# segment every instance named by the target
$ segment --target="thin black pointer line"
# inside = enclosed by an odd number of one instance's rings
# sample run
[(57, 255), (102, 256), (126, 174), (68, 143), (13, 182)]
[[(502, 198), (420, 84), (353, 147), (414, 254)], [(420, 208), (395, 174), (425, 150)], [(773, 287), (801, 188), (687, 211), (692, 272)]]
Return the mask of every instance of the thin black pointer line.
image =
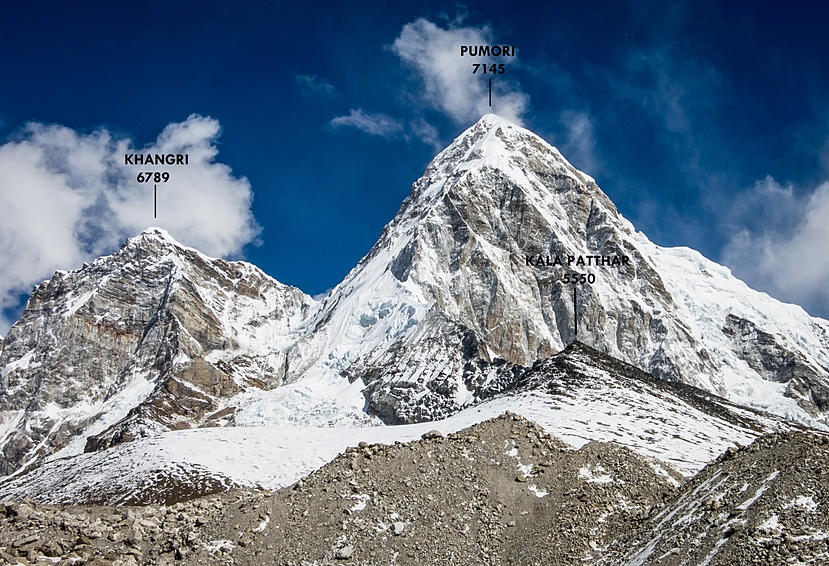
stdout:
[(573, 291), (574, 317), (574, 337), (577, 338), (578, 332), (578, 324), (577, 301), (577, 288), (574, 284)]

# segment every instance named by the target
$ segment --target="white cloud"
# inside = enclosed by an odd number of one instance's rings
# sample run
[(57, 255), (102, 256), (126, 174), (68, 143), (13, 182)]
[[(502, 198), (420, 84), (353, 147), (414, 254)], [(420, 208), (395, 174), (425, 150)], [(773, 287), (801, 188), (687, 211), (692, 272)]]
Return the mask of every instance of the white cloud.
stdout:
[(387, 139), (404, 139), (407, 143), (416, 139), (436, 150), (442, 149), (443, 145), (437, 128), (423, 119), (419, 118), (407, 122), (382, 113), (370, 113), (360, 109), (351, 109), (348, 115), (334, 117), (328, 124), (336, 129), (345, 127), (354, 128), (368, 134), (383, 137)]
[[(517, 63), (517, 58), (487, 57), (460, 57), (460, 45), (493, 45), (493, 33), (488, 26), (478, 27), (462, 26), (463, 14), (451, 20), (444, 16), (447, 27), (441, 27), (423, 18), (418, 19), (405, 25), (389, 49), (414, 70), (423, 88), (409, 94), (412, 101), (417, 102), (408, 109), (423, 103), (404, 119), (381, 113), (367, 112), (361, 108), (353, 109), (346, 115), (336, 116), (328, 124), (335, 129), (346, 127), (355, 128), (368, 134), (391, 139), (418, 140), (438, 151), (443, 145), (438, 129), (420, 114), (425, 109), (436, 110), (461, 124), (467, 125), (490, 111), (520, 124), (530, 99), (507, 75), (496, 75), (493, 81), (493, 107), (489, 106), (489, 88), (487, 79), (492, 75), (472, 75), (472, 63), (505, 62), (509, 71), (510, 63)], [(299, 75), (296, 80), (305, 88), (313, 88), (319, 77)]]
[[(163, 227), (181, 242), (215, 256), (239, 255), (243, 246), (253, 240), (260, 230), (250, 210), (252, 192), (247, 178), (234, 176), (228, 166), (215, 162), (220, 124), (212, 118), (191, 115), (186, 121), (168, 125), (152, 145), (135, 150), (132, 140), (116, 138), (104, 129), (86, 135), (58, 125), (29, 124), (16, 139), (0, 146), (0, 267), (0, 313), (17, 305), (19, 294), (28, 292), (32, 285), (50, 276), (54, 270), (74, 268), (83, 261), (113, 250), (124, 239), (152, 225)], [(149, 167), (124, 166), (125, 152), (168, 153), (187, 153), (191, 157), (189, 166)], [(158, 218), (153, 219), (153, 185), (138, 184), (135, 177), (140, 170), (170, 171), (170, 181), (158, 185)], [(0, 317), (0, 332), (4, 332), (10, 322)]]
[(495, 62), (505, 62), (508, 74), (510, 63), (516, 62), (517, 58), (473, 58), (460, 56), (460, 45), (484, 45), (493, 43), (493, 33), (489, 27), (463, 27), (457, 24), (451, 24), (444, 29), (422, 17), (405, 25), (390, 48), (403, 61), (416, 70), (423, 85), (425, 101), (434, 108), (461, 124), (477, 120), (483, 114), (493, 112), (521, 124), (521, 118), (528, 106), (529, 97), (517, 88), (507, 75), (496, 75), (493, 81), (493, 106), (489, 108), (487, 75), (472, 75), (472, 63)]
[(734, 207), (734, 215), (745, 220), (744, 225), (734, 230), (722, 253), (723, 261), (750, 284), (782, 299), (800, 304), (812, 312), (824, 313), (829, 312), (829, 224), (829, 182), (824, 182), (808, 195), (799, 198), (790, 186), (783, 186), (771, 177), (766, 177), (738, 199)]
[(368, 113), (361, 109), (351, 109), (348, 115), (334, 117), (330, 122), (330, 125), (335, 128), (346, 127), (354, 127), (370, 135), (374, 135), (389, 138), (403, 134), (403, 123), (399, 120), (385, 114), (379, 113)]
[(735, 196), (729, 196), (731, 210), (730, 219), (740, 228), (745, 228), (755, 231), (761, 230), (767, 233), (781, 234), (793, 231), (801, 222), (806, 207), (806, 198), (796, 196), (793, 186), (789, 185), (783, 185), (768, 174), (766, 177), (755, 182), (754, 186), (749, 190)]
[(321, 95), (326, 97), (333, 98), (337, 96), (337, 90), (330, 82), (316, 74), (308, 75), (297, 75), (295, 79), (302, 92), (307, 95)]
[(442, 149), (443, 145), (437, 128), (433, 125), (420, 118), (419, 118), (410, 122), (409, 127), (412, 134), (425, 144), (431, 146), (433, 149), (438, 150)]
[(585, 112), (579, 112), (565, 109), (560, 116), (560, 121), (564, 128), (564, 142), (560, 148), (566, 158), (578, 168), (594, 176), (599, 171), (599, 163), (596, 153), (596, 142), (593, 122), (590, 116)]
[(696, 85), (698, 81), (712, 80), (713, 76), (709, 72), (701, 76), (690, 76), (676, 77), (679, 66), (672, 56), (664, 48), (650, 51), (637, 50), (629, 54), (625, 66), (628, 82), (626, 87), (619, 89), (618, 93), (640, 103), (645, 110), (661, 118), (666, 129), (671, 132), (686, 132), (691, 127), (686, 106), (686, 84)]

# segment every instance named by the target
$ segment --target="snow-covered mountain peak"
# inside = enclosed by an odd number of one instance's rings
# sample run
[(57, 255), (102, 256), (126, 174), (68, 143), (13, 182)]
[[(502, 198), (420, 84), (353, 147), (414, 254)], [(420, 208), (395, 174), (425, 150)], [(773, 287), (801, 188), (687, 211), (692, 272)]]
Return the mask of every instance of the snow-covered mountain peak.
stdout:
[[(804, 422), (829, 423), (829, 324), (748, 288), (725, 269), (693, 252), (656, 246), (624, 219), (593, 179), (572, 167), (555, 148), (530, 131), (494, 115), (486, 115), (434, 158), (371, 250), (322, 302), (270, 278), (252, 264), (214, 259), (180, 244), (162, 228), (151, 228), (128, 240), (119, 251), (70, 272), (61, 272), (35, 289), (20, 321), (11, 328), (0, 353), (0, 476), (60, 450), (59, 455), (97, 449), (174, 428), (222, 425), (358, 422), (411, 422), (442, 418), (471, 405), (498, 388), (515, 368), (551, 358), (575, 340), (667, 380), (683, 381), (741, 402)], [(585, 276), (573, 295), (573, 275)]]
[(493, 113), (485, 113), (478, 121), (475, 125), (481, 125), (489, 127), (496, 127), (500, 126), (507, 127), (520, 127), (510, 120)]
[(155, 226), (149, 226), (136, 236), (129, 239), (154, 239), (168, 242), (175, 245), (182, 246), (166, 229)]
[(216, 259), (208, 256), (194, 248), (186, 246), (173, 237), (167, 230), (159, 227), (148, 227), (140, 233), (125, 240), (121, 247), (120, 253), (134, 253), (138, 250), (142, 250), (152, 255), (161, 256), (172, 253), (180, 254), (186, 251), (198, 255), (206, 260)]
[(506, 119), (494, 114), (485, 114), (479, 121), (460, 134), (448, 147), (437, 155), (427, 169), (426, 175), (435, 170), (450, 175), (483, 168), (499, 169), (520, 179), (533, 158), (546, 160), (548, 166), (555, 165), (560, 172), (571, 175), (576, 180), (585, 184), (594, 181), (589, 176), (575, 169), (557, 149), (532, 132)]
[(35, 288), (19, 321), (11, 328), (0, 353), (0, 476), (61, 449), (64, 455), (107, 446), (174, 427), (221, 422), (226, 398), (252, 389), (267, 389), (282, 385), (286, 368), (285, 348), (297, 339), (316, 302), (298, 289), (281, 284), (251, 264), (211, 258), (179, 243), (162, 228), (151, 228), (126, 241), (119, 250), (72, 271), (61, 271)]
[[(829, 408), (828, 338), (821, 324), (751, 289), (715, 264), (697, 255), (657, 247), (627, 221), (591, 177), (575, 169), (554, 147), (530, 131), (496, 115), (485, 115), (433, 159), (371, 251), (328, 297), (314, 321), (320, 357), (371, 383), (365, 392), (370, 410), (390, 420), (419, 420), (471, 402), (486, 379), (468, 364), (477, 359), (527, 365), (555, 354), (575, 339), (574, 320), (578, 315), (580, 341), (666, 379), (681, 380), (806, 422)], [(592, 278), (579, 287), (574, 305), (572, 286), (565, 277), (575, 274)], [(759, 335), (766, 344), (746, 345)], [(755, 305), (752, 310), (734, 308), (749, 303)], [(308, 364), (291, 365), (304, 372)]]

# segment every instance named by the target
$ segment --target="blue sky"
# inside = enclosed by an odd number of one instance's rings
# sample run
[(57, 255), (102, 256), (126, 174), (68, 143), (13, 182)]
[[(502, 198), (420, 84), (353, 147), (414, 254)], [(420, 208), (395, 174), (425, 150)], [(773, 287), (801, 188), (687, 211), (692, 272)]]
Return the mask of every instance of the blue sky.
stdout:
[(31, 154), (35, 168), (63, 188), (35, 186), (32, 207), (46, 199), (100, 221), (77, 220), (37, 225), (37, 210), (0, 214), (1, 271), (9, 273), (36, 255), (20, 276), (0, 278), (4, 317), (12, 322), (20, 312), (19, 298), (58, 268), (73, 268), (90, 256), (115, 249), (118, 239), (156, 221), (135, 214), (131, 195), (141, 188), (120, 183), (118, 207), (102, 208), (110, 173), (97, 177), (99, 192), (84, 189), (89, 170), (71, 171), (49, 156), (81, 147), (89, 154), (117, 153), (123, 140), (135, 147), (161, 146), (160, 132), (205, 151), (210, 173), (201, 178), (229, 203), (227, 216), (192, 186), (173, 209), (160, 208), (182, 222), (192, 204), (196, 220), (170, 231), (178, 238), (230, 257), (244, 257), (281, 281), (317, 295), (336, 284), (370, 248), (432, 156), (480, 115), (480, 93), (469, 77), (454, 78), (458, 67), (431, 57), (455, 38), (481, 37), (516, 46), (519, 61), (509, 61), (496, 93), (499, 113), (511, 114), (559, 148), (575, 166), (590, 173), (628, 219), (660, 245), (687, 245), (727, 265), (754, 286), (803, 305), (813, 314), (829, 316), (827, 241), (823, 212), (829, 213), (829, 72), (829, 34), (825, 33), (826, 14), (810, 3), (706, 2), (528, 2), (463, 4), (430, 2), (297, 3), (293, 2), (16, 3), (4, 6), (0, 26), (0, 200), (26, 199), (20, 164)]

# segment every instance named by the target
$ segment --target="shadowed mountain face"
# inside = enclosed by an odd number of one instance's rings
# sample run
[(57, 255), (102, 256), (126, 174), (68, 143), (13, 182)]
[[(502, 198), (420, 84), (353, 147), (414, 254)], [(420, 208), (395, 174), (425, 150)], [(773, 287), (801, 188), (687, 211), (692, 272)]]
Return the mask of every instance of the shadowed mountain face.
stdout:
[[(128, 241), (121, 250), (72, 272), (62, 272), (35, 288), (24, 313), (5, 338), (0, 360), (0, 474), (9, 474), (54, 453), (64, 456), (98, 450), (170, 430), (229, 425), (412, 423), (447, 417), (508, 387), (519, 387), (523, 370), (553, 356), (574, 340), (573, 319), (578, 313), (580, 341), (664, 380), (688, 383), (730, 399), (809, 424), (825, 424), (829, 395), (829, 323), (749, 289), (725, 269), (687, 248), (661, 249), (632, 227), (590, 177), (574, 169), (557, 150), (532, 133), (496, 116), (486, 115), (434, 159), (372, 249), (334, 290), (318, 303), (297, 289), (282, 285), (249, 264), (213, 259), (180, 245), (161, 230), (152, 229)], [(572, 286), (563, 276), (588, 275), (573, 305)]]

